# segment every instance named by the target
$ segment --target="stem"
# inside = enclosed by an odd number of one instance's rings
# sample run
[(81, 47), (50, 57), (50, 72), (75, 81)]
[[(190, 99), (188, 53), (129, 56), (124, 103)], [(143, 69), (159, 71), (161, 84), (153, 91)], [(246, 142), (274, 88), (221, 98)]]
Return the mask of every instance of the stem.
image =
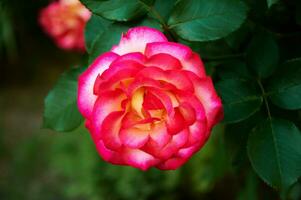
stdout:
[(144, 6), (154, 17), (162, 26), (164, 31), (167, 35), (169, 38), (170, 39), (175, 42), (177, 41), (176, 37), (172, 30), (170, 30), (167, 24), (161, 15), (157, 11), (153, 6), (148, 5), (142, 1), (138, 1), (144, 5)]
[(268, 102), (266, 93), (262, 84), (259, 78), (258, 77), (257, 82), (261, 90), (265, 104), (269, 119), (271, 120), (272, 116), (271, 118), (270, 108)]
[(245, 56), (245, 53), (239, 53), (239, 54), (223, 55), (223, 56), (207, 57), (203, 57), (201, 58), (205, 61), (216, 61), (225, 60), (237, 58), (241, 58)]

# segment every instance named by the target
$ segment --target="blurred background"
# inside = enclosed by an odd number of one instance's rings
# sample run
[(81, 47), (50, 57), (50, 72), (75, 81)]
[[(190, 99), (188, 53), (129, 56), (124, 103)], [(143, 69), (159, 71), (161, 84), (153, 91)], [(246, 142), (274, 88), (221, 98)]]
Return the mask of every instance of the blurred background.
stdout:
[(223, 135), (224, 126), (219, 125), (215, 128), (209, 141), (202, 150), (194, 156), (186, 165), (175, 171), (162, 171), (155, 169), (144, 172), (130, 167), (116, 166), (103, 162), (96, 152), (90, 136), (85, 130), (83, 126), (72, 132), (63, 134), (41, 128), (44, 99), (62, 72), (79, 63), (85, 55), (77, 53), (60, 50), (46, 34), (42, 31), (37, 22), (38, 11), (50, 2), (46, 0), (29, 0), (25, 1), (15, 0), (0, 0), (0, 138), (0, 199), (18, 200), (23, 199), (38, 200), (43, 199), (84, 199), (113, 199), (137, 200), (142, 199), (233, 199), (277, 199), (276, 192), (261, 182), (249, 168), (234, 169), (231, 162), (231, 154), (228, 150), (232, 147), (226, 146)]

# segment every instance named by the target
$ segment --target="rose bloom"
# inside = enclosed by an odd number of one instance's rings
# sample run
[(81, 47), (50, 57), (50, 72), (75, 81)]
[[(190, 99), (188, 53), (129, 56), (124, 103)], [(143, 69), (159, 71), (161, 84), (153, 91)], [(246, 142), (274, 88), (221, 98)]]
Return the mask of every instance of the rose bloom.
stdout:
[(137, 27), (131, 29), (123, 35), (118, 45), (113, 47), (110, 51), (99, 56), (79, 78), (78, 99), (78, 108), (86, 120), (86, 126), (90, 131), (99, 154), (104, 160), (114, 164), (123, 165), (128, 165), (145, 170), (151, 167), (167, 170), (177, 168), (183, 164), (204, 145), (210, 134), (212, 127), (222, 119), (223, 115), (221, 100), (217, 95), (210, 77), (206, 76), (203, 64), (199, 56), (188, 47), (179, 43), (169, 42), (163, 34), (156, 29), (145, 27)]
[(91, 15), (90, 11), (81, 4), (79, 0), (58, 0), (60, 1), (55, 1), (50, 4), (40, 12), (39, 21), (45, 32), (49, 34), (52, 38), (53, 37), (57, 45), (61, 48), (69, 50), (70, 49), (72, 50), (85, 51), (84, 32), (84, 28), (86, 23), (89, 19)]

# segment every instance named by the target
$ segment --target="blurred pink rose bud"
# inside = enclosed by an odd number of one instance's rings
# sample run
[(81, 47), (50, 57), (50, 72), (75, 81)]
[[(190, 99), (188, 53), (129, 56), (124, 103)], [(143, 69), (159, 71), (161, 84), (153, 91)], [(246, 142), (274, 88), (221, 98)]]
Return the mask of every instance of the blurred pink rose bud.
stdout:
[(49, 34), (55, 41), (57, 45), (61, 48), (71, 50), (85, 51), (84, 28), (86, 23), (89, 19), (91, 15), (90, 11), (81, 4), (79, 0), (60, 0), (53, 2), (46, 7), (41, 10), (39, 18), (39, 21), (45, 32)]
[(80, 111), (86, 120), (86, 126), (90, 131), (98, 152), (103, 159), (111, 163), (121, 165), (128, 165), (145, 170), (152, 166), (165, 170), (176, 169), (182, 165), (196, 152), (204, 145), (210, 135), (212, 127), (223, 118), (223, 113), (221, 101), (214, 88), (211, 78), (206, 75), (203, 64), (198, 54), (194, 53), (190, 48), (182, 44), (169, 42), (161, 32), (155, 29), (146, 27), (137, 27), (131, 29), (123, 35), (118, 45), (114, 46), (110, 51), (99, 56), (79, 78), (78, 105)]

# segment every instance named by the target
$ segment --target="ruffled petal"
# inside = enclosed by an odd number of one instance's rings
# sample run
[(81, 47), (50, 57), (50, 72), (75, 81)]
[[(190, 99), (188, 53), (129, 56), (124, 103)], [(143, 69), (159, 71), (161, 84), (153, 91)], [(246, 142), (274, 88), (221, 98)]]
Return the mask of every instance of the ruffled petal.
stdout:
[(162, 53), (158, 53), (160, 54), (156, 54), (147, 59), (145, 65), (148, 66), (158, 67), (164, 70), (181, 69), (182, 67), (181, 62), (176, 58), (168, 54)]
[(137, 75), (140, 79), (147, 78), (148, 78), (159, 81), (162, 86), (164, 86), (167, 82), (167, 85), (170, 84), (176, 88), (180, 90), (183, 90), (189, 92), (193, 92), (194, 88), (192, 83), (189, 78), (186, 74), (178, 70), (165, 70), (165, 71), (159, 68), (155, 67), (147, 67), (140, 71)]
[(149, 153), (160, 159), (164, 159), (163, 160), (170, 158), (170, 157), (178, 152), (179, 148), (183, 147), (186, 143), (188, 138), (189, 131), (186, 129), (185, 129), (180, 132), (172, 137), (172, 138), (165, 146), (161, 147), (158, 144), (158, 143), (151, 140), (143, 147), (143, 151), (144, 150)]
[(122, 55), (133, 52), (139, 52), (144, 53), (145, 48), (148, 43), (157, 42), (167, 42), (167, 40), (163, 33), (155, 29), (147, 27), (139, 27), (135, 28), (129, 29), (127, 33), (123, 35), (118, 45), (113, 47), (111, 51), (120, 55)]
[(163, 124), (165, 123), (159, 123), (155, 124), (151, 132), (150, 133), (150, 138), (157, 144), (159, 148), (162, 148), (164, 146), (171, 140), (172, 136), (169, 134), (168, 133), (165, 125)]
[(161, 160), (157, 159), (151, 155), (141, 150), (137, 149), (132, 149), (128, 148), (124, 150), (123, 155), (123, 156), (125, 163), (131, 166), (138, 168), (142, 170), (146, 170), (150, 167), (157, 165), (160, 161)]
[(181, 114), (178, 109), (175, 109), (175, 114), (172, 116), (168, 116), (166, 123), (166, 126), (169, 134), (173, 135), (179, 132), (185, 128), (186, 126), (185, 120)]
[(145, 62), (145, 57), (142, 53), (138, 52), (130, 52), (132, 53), (128, 53), (121, 56), (116, 59), (112, 64), (115, 64), (119, 62), (130, 61), (134, 61), (139, 63), (142, 64)]
[(123, 115), (124, 117), (124, 112), (122, 111), (116, 111), (118, 112), (113, 112), (108, 115), (104, 120), (102, 124), (100, 135), (100, 139), (102, 139), (106, 147), (112, 150), (118, 150), (122, 145), (119, 134), (121, 127), (121, 123)]
[(122, 102), (126, 97), (122, 92), (121, 90), (117, 90), (113, 91), (109, 91), (102, 94), (97, 100), (94, 107), (93, 114), (91, 121), (93, 121), (92, 133), (94, 138), (99, 138), (102, 132), (102, 125), (104, 122), (104, 120), (110, 113), (118, 111), (123, 111), (124, 109), (122, 106)]
[(78, 95), (77, 102), (79, 110), (85, 118), (90, 118), (93, 108), (94, 104), (96, 100), (97, 96), (94, 95), (93, 90), (95, 81), (98, 75), (100, 74), (107, 69), (110, 65), (118, 56), (117, 54), (110, 52), (108, 52), (98, 57), (88, 69), (79, 76), (78, 91)]
[(184, 164), (187, 160), (188, 159), (183, 158), (175, 157), (177, 158), (172, 158), (165, 161), (166, 162), (160, 163), (157, 167), (158, 169), (163, 170), (174, 170), (178, 168)]
[(179, 108), (179, 111), (183, 117), (185, 121), (187, 126), (189, 126), (193, 124), (196, 120), (196, 112), (195, 110), (189, 103), (185, 102), (183, 103), (181, 103), (178, 108)]
[(195, 90), (195, 94), (202, 104), (206, 113), (207, 118), (208, 128), (209, 130), (217, 123), (222, 119), (223, 115), (222, 104), (221, 100), (217, 94), (215, 90), (214, 86), (210, 77), (202, 78), (203, 79), (198, 78), (195, 74), (191, 73), (187, 73), (192, 80)]
[(155, 43), (151, 43), (147, 44), (145, 51), (145, 55), (148, 57), (154, 56), (154, 55), (162, 53), (168, 54), (178, 59), (181, 63), (184, 70), (186, 70), (190, 71), (194, 73), (198, 76), (201, 77), (205, 77), (206, 75), (205, 71), (204, 66), (198, 54), (192, 52), (192, 50), (187, 46), (178, 43), (170, 42), (153, 42)]
[(122, 161), (122, 156), (120, 156), (118, 152), (113, 151), (107, 148), (104, 144), (102, 140), (99, 140), (98, 142), (97, 140), (96, 147), (99, 154), (104, 160), (113, 164), (120, 164), (118, 165), (124, 164), (123, 159)]
[(125, 145), (126, 147), (135, 148), (139, 148), (143, 146), (148, 140), (150, 131), (143, 130), (133, 127), (134, 128), (122, 129), (120, 132), (120, 138), (124, 146)]

